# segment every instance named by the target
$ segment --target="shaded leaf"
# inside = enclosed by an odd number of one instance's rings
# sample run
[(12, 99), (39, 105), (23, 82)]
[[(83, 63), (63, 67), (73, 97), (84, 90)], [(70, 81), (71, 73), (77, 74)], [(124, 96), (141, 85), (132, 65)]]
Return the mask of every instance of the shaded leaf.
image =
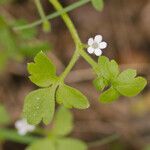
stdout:
[(76, 89), (71, 87), (64, 84), (60, 85), (57, 91), (56, 95), (56, 99), (59, 104), (62, 104), (63, 103), (65, 107), (72, 108), (72, 107), (80, 109), (85, 109), (89, 107), (89, 103), (87, 98), (82, 93)]
[(70, 111), (66, 108), (62, 106), (58, 109), (58, 110), (55, 116), (53, 125), (54, 125), (51, 131), (52, 133), (53, 134), (57, 136), (64, 136), (68, 134), (72, 131), (73, 127), (73, 117)]
[(38, 140), (30, 145), (30, 146), (27, 147), (26, 150), (56, 150), (54, 143), (49, 139), (45, 139), (47, 138), (40, 140)]
[(12, 57), (18, 59), (18, 60), (22, 57), (18, 55), (18, 50), (19, 52), (18, 48), (16, 44), (16, 40), (11, 31), (9, 26), (6, 22), (4, 18), (5, 17), (0, 16), (0, 45), (2, 49), (8, 56), (8, 57)]
[[(36, 28), (30, 28), (26, 29), (23, 29), (16, 32), (20, 35), (18, 36), (24, 40), (28, 40), (34, 38), (37, 34), (37, 32)], [(13, 22), (12, 26), (16, 27), (21, 26), (28, 24), (28, 22), (27, 21), (23, 19), (18, 19), (20, 20), (15, 20), (17, 21)]]
[(69, 138), (64, 138), (58, 141), (58, 143), (57, 150), (87, 150), (87, 145), (83, 142), (77, 139)]
[(48, 51), (52, 49), (52, 47), (49, 43), (45, 42), (34, 42), (30, 43), (22, 44), (20, 50), (23, 55), (29, 57), (33, 57), (42, 50), (44, 52)]

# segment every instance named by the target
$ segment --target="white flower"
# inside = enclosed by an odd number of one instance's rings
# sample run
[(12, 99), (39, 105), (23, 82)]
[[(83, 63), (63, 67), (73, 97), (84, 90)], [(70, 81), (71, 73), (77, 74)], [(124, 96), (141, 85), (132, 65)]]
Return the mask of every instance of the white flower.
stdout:
[(102, 36), (100, 35), (96, 35), (95, 38), (89, 38), (88, 41), (88, 46), (89, 44), (88, 50), (87, 48), (88, 53), (92, 54), (93, 52), (96, 56), (100, 56), (102, 53), (102, 49), (106, 48), (107, 47), (107, 43), (103, 41), (102, 43)]
[(35, 126), (28, 124), (26, 119), (23, 119), (19, 120), (15, 122), (15, 126), (18, 131), (18, 134), (23, 135), (24, 135), (28, 132), (32, 132), (35, 128)]

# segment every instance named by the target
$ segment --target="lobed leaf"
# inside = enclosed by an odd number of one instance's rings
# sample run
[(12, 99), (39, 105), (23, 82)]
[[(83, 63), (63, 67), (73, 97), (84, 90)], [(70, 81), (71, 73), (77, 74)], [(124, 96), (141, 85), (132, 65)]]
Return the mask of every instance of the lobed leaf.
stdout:
[(100, 102), (107, 103), (112, 102), (118, 99), (120, 95), (119, 92), (112, 87), (110, 87), (110, 88), (101, 94), (99, 100), (100, 98)]
[(55, 116), (52, 130), (51, 131), (53, 135), (60, 136), (64, 136), (68, 134), (72, 131), (73, 127), (73, 117), (70, 111), (66, 108), (62, 106), (58, 109), (58, 110)]
[(107, 80), (108, 83), (112, 81), (112, 80), (118, 76), (119, 72), (119, 68), (117, 63), (113, 60), (109, 61), (109, 60), (108, 58), (104, 56), (100, 56), (98, 62), (98, 66), (97, 70), (98, 76), (102, 76), (103, 78)]
[(125, 82), (130, 82), (128, 81), (133, 80), (137, 73), (136, 74), (136, 70), (132, 69), (128, 69), (120, 73), (116, 80), (118, 81), (116, 82), (122, 82), (120, 83)]
[(74, 107), (75, 108), (81, 109), (85, 109), (89, 107), (89, 103), (87, 98), (82, 93), (76, 89), (71, 87), (64, 84), (60, 85), (57, 91), (56, 95), (56, 99), (59, 104), (64, 104), (65, 107), (70, 108)]
[(115, 90), (116, 88), (119, 92), (121, 94), (128, 97), (136, 96), (138, 94), (143, 90), (147, 83), (146, 79), (145, 79), (141, 77), (136, 77), (138, 78), (133, 78), (131, 81), (131, 79), (127, 81), (125, 80), (119, 80), (118, 83), (115, 84)]
[(28, 72), (32, 75), (28, 77), (30, 78), (30, 80), (37, 85), (41, 87), (47, 87), (49, 86), (56, 81), (57, 77), (56, 76), (56, 69), (55, 67), (46, 55), (42, 52), (41, 52), (37, 54), (34, 60), (36, 62), (34, 63), (29, 63), (28, 66)]
[(54, 99), (55, 93), (55, 88), (51, 87), (49, 88), (40, 89), (33, 91), (26, 96), (25, 101), (24, 107), (23, 110), (24, 115), (27, 120), (29, 124), (33, 124), (34, 125), (39, 124), (43, 119), (43, 122), (47, 125), (52, 119), (54, 114), (55, 106), (55, 97)]

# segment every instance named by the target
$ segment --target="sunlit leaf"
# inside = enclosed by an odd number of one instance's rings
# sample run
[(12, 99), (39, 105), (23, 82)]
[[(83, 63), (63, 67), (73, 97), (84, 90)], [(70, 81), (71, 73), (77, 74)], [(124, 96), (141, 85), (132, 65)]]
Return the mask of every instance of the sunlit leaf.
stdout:
[(47, 87), (49, 86), (56, 81), (56, 69), (55, 67), (47, 56), (42, 52), (38, 53), (34, 59), (35, 63), (28, 63), (28, 72), (32, 75), (29, 77), (32, 82), (41, 87)]
[(70, 108), (74, 107), (75, 108), (81, 109), (85, 109), (89, 107), (89, 103), (87, 98), (82, 93), (76, 89), (71, 87), (64, 84), (60, 85), (57, 91), (56, 95), (56, 99), (59, 104), (64, 104), (65, 107)]
[(119, 68), (117, 63), (113, 60), (111, 60), (110, 62), (108, 58), (104, 56), (100, 56), (98, 61), (98, 65), (97, 72), (99, 76), (101, 76), (109, 82), (110, 82), (115, 78), (118, 76), (119, 72)]
[(43, 120), (44, 123), (46, 124), (50, 123), (53, 117), (55, 108), (55, 89), (52, 87), (48, 88), (46, 88), (40, 89), (33, 91), (26, 96), (25, 101), (24, 107), (23, 110), (24, 116), (27, 120), (29, 124), (33, 124), (34, 125), (38, 124)]
[(126, 82), (123, 82), (126, 80), (119, 80), (118, 83), (115, 84), (115, 90), (116, 88), (119, 92), (121, 94), (128, 97), (136, 96), (138, 94), (143, 90), (147, 83), (147, 82), (144, 78), (140, 77), (136, 77), (138, 78), (135, 78)]

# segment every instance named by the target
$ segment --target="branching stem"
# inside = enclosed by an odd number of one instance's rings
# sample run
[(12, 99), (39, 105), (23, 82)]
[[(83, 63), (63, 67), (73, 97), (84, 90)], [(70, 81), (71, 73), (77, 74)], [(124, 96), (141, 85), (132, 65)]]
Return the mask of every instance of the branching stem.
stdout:
[[(64, 80), (67, 75), (73, 67), (80, 56), (80, 55), (93, 67), (91, 68), (95, 68), (97, 64), (83, 49), (83, 45), (80, 39), (76, 29), (73, 23), (67, 13), (64, 12), (61, 16), (68, 29), (70, 32), (73, 39), (75, 43), (76, 49), (68, 65), (64, 71), (61, 76), (61, 80)], [(63, 8), (59, 2), (58, 0), (49, 0), (50, 2), (54, 7), (57, 11), (61, 11)]]

